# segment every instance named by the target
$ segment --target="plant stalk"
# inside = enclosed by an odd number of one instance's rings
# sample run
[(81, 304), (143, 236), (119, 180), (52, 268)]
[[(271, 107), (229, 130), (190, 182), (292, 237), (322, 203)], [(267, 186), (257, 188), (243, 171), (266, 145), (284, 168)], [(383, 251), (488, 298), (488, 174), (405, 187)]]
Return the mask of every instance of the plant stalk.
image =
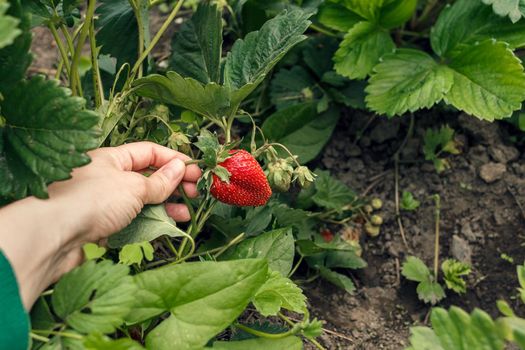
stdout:
[(137, 61), (133, 67), (130, 76), (133, 80), (142, 65), (143, 61), (147, 58), (150, 53), (157, 44), (164, 33), (177, 15), (184, 1), (183, 0), (179, 0), (175, 6), (169, 16), (163, 24), (152, 40), (148, 47), (142, 53)]
[(94, 15), (96, 4), (96, 0), (89, 0), (84, 25), (80, 33), (72, 60), (70, 71), (71, 71), (71, 88), (74, 95), (82, 96), (80, 80), (78, 69), (78, 67), (84, 44), (88, 36)]
[(94, 26), (94, 21), (92, 18), (89, 28), (89, 39), (91, 55), (93, 86), (94, 89), (95, 105), (97, 109), (103, 104), (104, 100), (104, 92), (102, 84), (99, 66), (98, 61), (98, 55), (99, 51), (96, 45)]
[[(140, 5), (133, 0), (129, 0), (132, 5), (138, 27), (138, 58), (139, 60), (144, 51), (144, 33), (142, 17), (140, 10)], [(143, 76), (143, 64), (141, 64), (138, 69), (138, 70), (137, 74), (139, 79)]]
[(234, 326), (245, 332), (256, 336), (259, 337), (270, 339), (281, 339), (289, 336), (295, 334), (295, 330), (293, 329), (290, 330), (286, 332), (282, 333), (275, 334), (259, 331), (243, 325), (238, 323)]
[(441, 207), (440, 202), (440, 197), (438, 193), (433, 196), (435, 203), (435, 210), (434, 214), (435, 218), (435, 236), (434, 259), (434, 276), (436, 282), (438, 278), (439, 267), (440, 235), (440, 211)]
[(50, 30), (56, 43), (59, 50), (59, 52), (64, 63), (66, 67), (66, 72), (68, 76), (68, 79), (70, 79), (69, 61), (67, 52), (64, 46), (64, 44), (60, 37), (56, 28), (52, 22), (48, 23), (48, 27)]

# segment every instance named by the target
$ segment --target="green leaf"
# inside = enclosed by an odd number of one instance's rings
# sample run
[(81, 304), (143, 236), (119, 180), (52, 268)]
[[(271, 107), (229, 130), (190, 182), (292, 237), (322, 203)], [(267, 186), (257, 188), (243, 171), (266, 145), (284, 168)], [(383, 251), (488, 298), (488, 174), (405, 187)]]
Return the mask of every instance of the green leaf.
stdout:
[(271, 222), (273, 217), (271, 208), (267, 206), (261, 207), (252, 207), (248, 208), (245, 220), (245, 230), (246, 236), (253, 236), (257, 235), (261, 233), (268, 227)]
[(171, 237), (178, 237), (187, 235), (183, 231), (176, 226), (176, 222), (169, 216), (167, 215), (164, 204), (154, 205), (146, 206), (132, 222), (125, 228), (116, 234), (111, 236), (108, 241), (108, 245), (112, 248), (117, 248), (122, 247), (127, 244), (147, 242), (151, 241), (163, 235), (167, 235)]
[(373, 22), (379, 18), (381, 9), (388, 0), (337, 0), (348, 9), (356, 13), (362, 17), (368, 20)]
[(55, 181), (68, 179), (72, 169), (89, 163), (90, 159), (84, 152), (97, 147), (98, 130), (94, 129), (99, 120), (98, 114), (84, 109), (84, 100), (77, 97), (71, 97), (69, 90), (58, 86), (58, 82), (53, 80), (47, 81), (39, 75), (28, 81), (21, 81), (3, 95), (4, 99), (0, 103), (2, 115), (5, 119), (5, 124), (0, 130), (0, 196), (19, 199), (31, 194), (41, 198), (47, 198), (46, 184)]
[[(302, 59), (306, 65), (314, 74), (322, 83), (327, 83), (331, 85), (341, 87), (350, 82), (349, 80), (337, 74), (333, 70), (333, 65), (332, 58), (339, 46), (339, 42), (336, 38), (327, 36), (314, 36), (309, 38), (301, 45), (302, 49), (301, 51)], [(334, 79), (324, 79), (330, 76)]]
[(235, 42), (225, 61), (224, 74), (224, 84), (236, 92), (233, 98), (233, 105), (237, 105), (255, 89), (280, 59), (294, 46), (306, 38), (303, 34), (310, 24), (309, 18), (312, 14), (299, 9), (285, 11), (265, 23), (259, 31), (249, 33), (244, 39), (240, 39)]
[(512, 316), (498, 319), (498, 325), (501, 330), (503, 335), (507, 340), (515, 342), (519, 347), (521, 349), (525, 349), (525, 331), (524, 333), (525, 325), (525, 320), (522, 318)]
[(105, 247), (101, 247), (94, 243), (87, 243), (82, 247), (84, 255), (84, 256), (86, 260), (96, 260), (102, 257), (103, 257), (107, 250)]
[(431, 315), (431, 320), (434, 331), (438, 338), (443, 348), (449, 350), (476, 349), (499, 350), (504, 348), (504, 342), (500, 336), (496, 326), (488, 314), (478, 309), (474, 310), (471, 315), (456, 307), (452, 307), (449, 311), (439, 308), (434, 308)]
[[(338, 108), (332, 107), (322, 114), (317, 114), (315, 110), (313, 111), (308, 107), (303, 108), (292, 106), (277, 112), (268, 118), (263, 125), (263, 130), (267, 124), (272, 125), (272, 131), (268, 134), (264, 134), (269, 138), (284, 145), (289, 149), (291, 153), (298, 156), (298, 160), (301, 164), (305, 164), (316, 158), (329, 140), (336, 126), (340, 116), (340, 112)], [(280, 121), (281, 129), (277, 130), (275, 127)], [(299, 115), (292, 112), (299, 110)], [(283, 135), (283, 131), (288, 132)], [(287, 127), (283, 128), (283, 124)]]
[(55, 287), (52, 296), (52, 303), (55, 313), (74, 329), (83, 333), (97, 332), (110, 333), (118, 326), (124, 322), (124, 318), (130, 311), (135, 299), (136, 287), (131, 276), (128, 275), (129, 271), (128, 267), (123, 265), (116, 265), (107, 260), (97, 263), (91, 260), (63, 276)]
[(410, 339), (411, 347), (406, 350), (445, 350), (441, 345), (439, 339), (436, 335), (433, 330), (427, 327), (419, 327), (411, 327), (410, 330), (411, 334)]
[[(50, 342), (44, 344), (42, 347), (38, 348), (40, 350), (86, 350), (83, 345), (82, 340), (78, 339), (67, 338), (65, 337), (56, 336), (51, 338)], [(78, 334), (69, 330), (68, 330), (68, 333)]]
[(223, 330), (240, 315), (250, 300), (267, 279), (268, 266), (264, 260), (246, 259), (237, 261), (217, 262), (194, 262), (164, 267), (135, 275), (135, 280), (139, 288), (135, 295), (135, 307), (128, 317), (129, 323), (138, 323), (168, 311), (170, 316), (153, 329), (146, 338), (146, 348), (158, 350), (169, 349), (200, 349), (214, 336)]
[(510, 305), (504, 300), (497, 300), (496, 305), (498, 309), (499, 312), (508, 317), (515, 317), (515, 314)]
[(517, 268), (517, 274), (520, 287), (518, 290), (520, 294), (520, 297), (523, 303), (525, 303), (525, 264), (523, 265), (518, 265)]
[(448, 57), (463, 44), (471, 44), (488, 39), (494, 39), (508, 43), (511, 48), (517, 48), (525, 45), (525, 20), (514, 24), (506, 18), (499, 17), (493, 13), (490, 7), (484, 5), (481, 1), (463, 0), (456, 0), (452, 6), (448, 6), (444, 8), (431, 32), (431, 44), (435, 53), (443, 57)]
[(402, 25), (410, 19), (413, 15), (416, 9), (418, 4), (418, 0), (395, 0), (391, 1), (385, 1), (385, 5), (381, 8), (381, 12), (379, 22), (383, 28), (393, 28), (398, 27)]
[(30, 313), (31, 325), (32, 329), (47, 330), (52, 330), (58, 325), (50, 309), (45, 297), (39, 297), (37, 301), (33, 306)]
[(328, 171), (322, 171), (316, 170), (317, 177), (315, 183), (314, 183), (316, 191), (312, 198), (315, 203), (319, 206), (329, 209), (341, 210), (344, 206), (349, 204), (356, 200), (356, 194), (347, 186), (342, 182), (332, 177)]
[(367, 95), (366, 100), (368, 107), (378, 113), (386, 114), (391, 117), (395, 115), (401, 115), (408, 111), (413, 112), (422, 108), (429, 108), (439, 102), (452, 87), (454, 80), (453, 72), (445, 66), (439, 64), (430, 56), (423, 51), (410, 49), (399, 49), (394, 53), (386, 54), (380, 63), (374, 67), (374, 72), (369, 80), (369, 84), (366, 89)]
[(316, 318), (312, 319), (314, 320), (310, 320), (302, 327), (304, 327), (302, 333), (306, 338), (310, 339), (318, 337), (322, 335), (323, 333), (323, 321), (321, 321)]
[(128, 244), (124, 245), (119, 253), (119, 262), (129, 266), (135, 264), (140, 265), (144, 259), (148, 261), (152, 261), (153, 259), (154, 247), (148, 242), (143, 242), (139, 243)]
[(136, 92), (138, 95), (185, 108), (204, 116), (215, 118), (221, 117), (227, 110), (230, 106), (230, 90), (214, 83), (203, 85), (195, 79), (189, 78), (184, 78), (176, 72), (170, 71), (164, 76), (153, 74), (141, 79), (136, 80), (133, 84), (137, 88)]
[(454, 139), (454, 135), (455, 131), (446, 124), (437, 130), (431, 129), (427, 129), (425, 133), (423, 151), (426, 160), (430, 160), (433, 161), (437, 172), (440, 173), (448, 167), (447, 159), (439, 158), (438, 155), (444, 152), (452, 154), (459, 154), (460, 151), (457, 148)]
[(320, 7), (317, 16), (318, 21), (325, 26), (331, 29), (343, 32), (347, 31), (352, 27), (359, 22), (363, 20), (363, 18), (354, 12), (349, 10), (343, 6), (339, 4), (328, 2), (324, 2)]
[(357, 255), (355, 249), (344, 250), (327, 251), (325, 254), (325, 266), (331, 268), (339, 268), (358, 269), (367, 267), (367, 262)]
[(276, 316), (279, 311), (283, 308), (287, 310), (299, 313), (305, 313), (306, 307), (306, 297), (303, 295), (302, 290), (289, 279), (282, 276), (278, 271), (272, 271), (269, 278), (257, 292), (252, 301), (258, 312), (265, 316)]
[(467, 113), (488, 121), (510, 117), (513, 111), (520, 109), (522, 101), (525, 100), (525, 75), (520, 61), (512, 52), (505, 43), (488, 40), (475, 45), (465, 46), (453, 53), (449, 66), (454, 72), (454, 84), (445, 96), (445, 102)]
[[(306, 107), (314, 105), (311, 103), (307, 103), (319, 98), (319, 92), (316, 88), (317, 83), (305, 68), (299, 66), (295, 66), (290, 69), (282, 69), (277, 72), (272, 79), (270, 93), (272, 103), (276, 106), (277, 110), (281, 110), (287, 107), (298, 106), (292, 110), (299, 110), (299, 115)], [(291, 123), (299, 118), (293, 114), (290, 119), (282, 117), (286, 123)], [(313, 111), (307, 116), (316, 116)]]
[[(100, 53), (109, 55), (117, 59), (117, 70), (125, 63), (132, 65), (136, 62), (138, 55), (139, 30), (136, 17), (129, 0), (101, 0), (99, 5), (96, 10), (97, 19), (95, 23), (98, 30), (96, 37), (97, 44), (102, 46)], [(144, 40), (147, 46), (149, 34), (149, 24), (148, 5), (149, 1), (143, 0), (139, 0), (135, 1), (138, 5), (145, 35)]]
[(454, 290), (457, 293), (466, 293), (466, 282), (461, 276), (470, 274), (471, 270), (470, 265), (453, 259), (448, 259), (442, 262), (441, 268), (443, 272), (444, 276), (443, 276), (447, 286), (447, 288)]
[(395, 47), (395, 45), (390, 36), (389, 32), (383, 29), (377, 25), (369, 22), (360, 22), (351, 28), (345, 36), (334, 56), (335, 70), (340, 74), (351, 79), (365, 79), (382, 56), (393, 51)]
[(495, 14), (503, 17), (508, 16), (511, 20), (514, 23), (518, 22), (521, 18), (525, 16), (525, 0), (481, 0), (488, 5), (492, 5), (492, 8)]
[(247, 350), (245, 349), (256, 350), (283, 349), (290, 350), (303, 350), (303, 345), (301, 339), (297, 337), (293, 336), (288, 336), (288, 337), (276, 339), (261, 338), (257, 338), (239, 341), (232, 341), (228, 342), (224, 341), (218, 341), (214, 342), (212, 347), (205, 349), (222, 350)]
[(43, 26), (49, 23), (57, 23), (52, 21), (54, 15), (51, 11), (52, 9), (49, 2), (43, 1), (21, 1), (25, 12), (30, 15), (31, 19), (31, 27)]
[(220, 146), (217, 135), (213, 134), (206, 129), (202, 129), (200, 134), (197, 138), (199, 140), (193, 144), (203, 153), (202, 158), (207, 166), (210, 168), (215, 168), (217, 164), (217, 151), (219, 150)]
[(291, 269), (293, 264), (294, 252), (294, 239), (290, 228), (283, 228), (260, 234), (259, 236), (247, 239), (235, 246), (228, 249), (225, 253), (221, 255), (221, 260), (248, 259), (267, 259), (269, 267), (272, 271), (280, 272), (283, 276), (287, 276)]
[(424, 262), (420, 259), (413, 256), (409, 256), (403, 264), (402, 269), (402, 275), (408, 279), (412, 281), (421, 282), (429, 280), (430, 276), (430, 272), (428, 268)]
[(297, 234), (297, 237), (303, 239), (309, 239), (315, 232), (316, 220), (310, 215), (313, 213), (304, 210), (292, 208), (283, 204), (272, 206), (272, 212), (275, 217), (277, 222), (280, 227), (285, 227), (289, 226), (293, 227)]
[[(330, 242), (315, 242), (311, 240), (302, 239), (295, 241), (298, 248), (298, 251), (302, 256), (307, 257), (315, 255), (326, 252), (335, 251), (355, 253), (356, 249), (355, 246), (351, 245), (345, 241), (336, 239)], [(331, 267), (338, 267), (336, 263)], [(336, 256), (334, 262), (339, 260)], [(356, 262), (359, 265), (363, 264), (356, 261)]]
[(190, 20), (187, 20), (177, 32), (172, 41), (172, 54), (170, 60), (170, 68), (183, 76), (192, 78), (204, 84), (211, 82), (220, 83), (220, 62), (222, 50), (222, 22), (221, 13), (217, 5), (209, 2), (201, 2)]
[(407, 191), (403, 191), (400, 206), (401, 209), (407, 211), (413, 211), (420, 207), (420, 201), (416, 200), (411, 192)]
[(426, 280), (428, 281), (423, 281), (418, 284), (417, 288), (418, 298), (426, 303), (435, 304), (444, 298), (445, 298), (445, 293), (442, 286), (437, 282), (430, 280)]
[(129, 338), (112, 339), (106, 336), (99, 334), (89, 334), (84, 340), (84, 345), (86, 350), (146, 350), (138, 343)]
[(13, 44), (15, 40), (22, 32), (18, 27), (20, 20), (14, 17), (5, 14), (10, 6), (5, 0), (1, 0), (0, 3), (0, 33), (2, 33), (2, 37), (0, 39), (0, 49), (8, 45)]
[(276, 112), (267, 118), (262, 125), (262, 129), (266, 137), (271, 140), (277, 141), (294, 132), (300, 129), (310, 122), (315, 119), (316, 115), (315, 103), (310, 102), (308, 103), (295, 104)]
[(321, 277), (329, 282), (351, 294), (356, 290), (355, 286), (350, 278), (342, 274), (336, 272), (324, 267), (320, 267), (319, 271)]
[[(24, 77), (27, 69), (31, 62), (33, 56), (29, 53), (32, 35), (30, 31), (30, 18), (23, 10), (19, 0), (14, 0), (9, 2), (9, 7), (5, 13), (5, 18), (13, 18), (18, 21), (18, 28), (21, 32), (15, 38), (12, 31), (11, 36), (7, 35), (5, 37), (6, 42), (13, 41), (11, 44), (0, 49), (0, 93), (12, 89), (14, 85)], [(8, 24), (13, 21), (8, 19)], [(3, 40), (5, 34), (2, 32)]]

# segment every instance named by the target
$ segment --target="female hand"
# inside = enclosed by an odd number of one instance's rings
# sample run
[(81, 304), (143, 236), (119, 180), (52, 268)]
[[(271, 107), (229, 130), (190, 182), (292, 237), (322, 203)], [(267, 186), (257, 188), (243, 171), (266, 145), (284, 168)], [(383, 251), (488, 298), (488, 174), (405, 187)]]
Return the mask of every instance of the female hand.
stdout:
[[(145, 204), (160, 204), (177, 191), (177, 187), (181, 182), (187, 195), (194, 198), (197, 194), (196, 183), (202, 173), (197, 165), (186, 166), (184, 162), (191, 159), (186, 155), (152, 143), (140, 142), (112, 148), (103, 148), (90, 152), (92, 162), (86, 166), (74, 170), (71, 179), (49, 185), (49, 200), (40, 200), (31, 196), (0, 209), (0, 247), (11, 263), (17, 277), (23, 302), (28, 310), (41, 292), (65, 273), (81, 263), (83, 258), (82, 247), (86, 242), (99, 242), (128, 225), (137, 215)], [(167, 213), (176, 221), (186, 221), (190, 219), (188, 209), (185, 205), (168, 203), (166, 207)], [(141, 174), (152, 168), (158, 169), (149, 178)]]

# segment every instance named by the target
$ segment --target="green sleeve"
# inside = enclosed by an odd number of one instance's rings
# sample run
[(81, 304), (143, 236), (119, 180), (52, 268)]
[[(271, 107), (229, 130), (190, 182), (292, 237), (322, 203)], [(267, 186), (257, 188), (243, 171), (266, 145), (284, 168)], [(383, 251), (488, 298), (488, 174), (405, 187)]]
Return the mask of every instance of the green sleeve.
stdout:
[(30, 327), (28, 315), (25, 310), (19, 293), (17, 280), (9, 262), (0, 250), (0, 343), (0, 350), (27, 350), (29, 346), (29, 337)]

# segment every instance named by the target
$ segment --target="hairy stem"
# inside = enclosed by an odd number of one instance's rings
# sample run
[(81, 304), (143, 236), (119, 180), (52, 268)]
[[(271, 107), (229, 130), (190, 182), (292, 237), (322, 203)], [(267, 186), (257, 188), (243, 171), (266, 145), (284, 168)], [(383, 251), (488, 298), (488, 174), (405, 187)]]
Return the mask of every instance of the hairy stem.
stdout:
[(98, 55), (99, 51), (96, 45), (94, 25), (94, 21), (92, 18), (89, 28), (89, 38), (91, 57), (92, 69), (93, 87), (94, 91), (95, 103), (96, 108), (98, 108), (103, 104), (104, 98), (104, 92), (101, 79), (98, 61)]
[(48, 27), (50, 30), (56, 43), (60, 53), (62, 60), (64, 63), (66, 67), (66, 72), (68, 76), (68, 79), (70, 79), (69, 61), (67, 52), (64, 46), (64, 44), (59, 35), (55, 26), (51, 21), (48, 25)]
[(302, 262), (304, 258), (305, 257), (301, 255), (297, 262), (288, 275), (289, 278), (293, 276), (293, 275), (297, 270)]
[(79, 76), (78, 67), (84, 44), (89, 33), (90, 28), (94, 15), (96, 4), (96, 0), (89, 0), (84, 25), (80, 33), (72, 60), (70, 71), (71, 71), (71, 86), (73, 95), (77, 95), (82, 96), (80, 81)]
[(237, 236), (227, 244), (219, 249), (217, 253), (214, 256), (215, 260), (216, 259), (221, 255), (228, 249), (232, 246), (243, 240), (245, 236), (245, 233), (243, 232)]
[(295, 334), (296, 330), (292, 329), (286, 332), (282, 333), (275, 334), (259, 331), (243, 325), (238, 323), (234, 326), (247, 333), (260, 337), (270, 339), (281, 339), (289, 336)]
[[(189, 211), (191, 219), (191, 224), (188, 231), (189, 236), (192, 237), (193, 235), (193, 231), (196, 230), (197, 226), (197, 217), (194, 210), (193, 206), (182, 185), (182, 184), (178, 186), (178, 187), (179, 192), (183, 200)], [(188, 237), (185, 237), (182, 242), (180, 246), (178, 251), (178, 255), (181, 256), (183, 255), (188, 241)]]
[(434, 272), (435, 282), (438, 278), (439, 266), (439, 254), (440, 246), (439, 248), (440, 242), (440, 211), (441, 207), (439, 194), (435, 194), (433, 197), (435, 202), (435, 210), (434, 214), (435, 218), (435, 235), (434, 258)]
[(148, 46), (142, 53), (137, 61), (133, 67), (130, 76), (133, 80), (142, 65), (142, 64), (152, 50), (157, 44), (164, 33), (177, 15), (184, 1), (183, 0), (179, 0), (175, 6), (169, 16), (163, 24), (159, 30), (153, 38)]
[(335, 37), (336, 37), (337, 39), (338, 35), (330, 31), (319, 26), (315, 24), (311, 24), (310, 27), (312, 29), (322, 34), (324, 34), (328, 36)]
[(72, 333), (58, 331), (46, 330), (32, 330), (32, 333), (38, 334), (51, 335), (55, 335), (67, 338), (81, 340), (84, 338), (81, 335)]
[(47, 343), (51, 340), (49, 338), (35, 334), (36, 333), (31, 332), (30, 335), (31, 338), (38, 341), (46, 343)]
[(396, 221), (397, 221), (401, 237), (405, 247), (408, 251), (409, 247), (406, 238), (404, 227), (402, 223), (401, 215), (400, 211), (399, 180), (399, 167), (400, 155), (405, 146), (412, 134), (414, 129), (415, 119), (413, 114), (411, 114), (409, 127), (407, 133), (400, 146), (394, 155), (394, 161), (395, 171), (394, 175), (395, 187), (395, 205)]
[[(133, 0), (130, 0), (130, 4), (132, 5), (135, 17), (137, 22), (138, 28), (138, 58), (139, 60), (144, 51), (144, 33), (142, 17), (140, 10), (140, 5)], [(138, 69), (137, 75), (140, 79), (143, 75), (143, 64), (141, 64)]]

